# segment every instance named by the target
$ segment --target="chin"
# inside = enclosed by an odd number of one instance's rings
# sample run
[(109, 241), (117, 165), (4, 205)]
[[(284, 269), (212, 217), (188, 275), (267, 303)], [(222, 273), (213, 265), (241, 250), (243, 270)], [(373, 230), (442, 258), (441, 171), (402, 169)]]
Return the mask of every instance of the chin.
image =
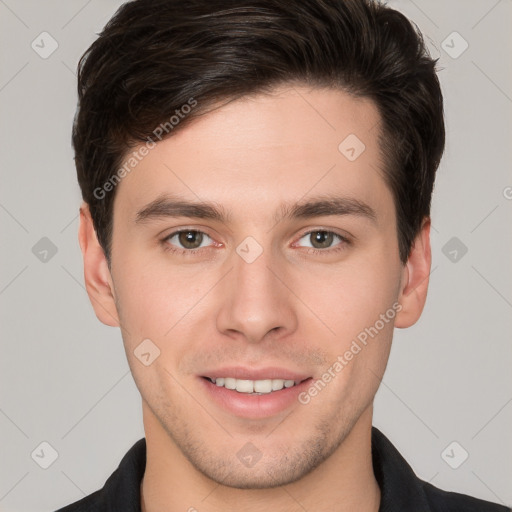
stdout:
[[(197, 458), (197, 451), (188, 454), (188, 458), (198, 471), (208, 478), (223, 486), (240, 489), (267, 489), (287, 485), (300, 480), (316, 468), (331, 455), (336, 448), (336, 444), (332, 447), (325, 436), (315, 440), (309, 440), (294, 449), (292, 453), (290, 449), (283, 449), (281, 454), (277, 448), (273, 450), (270, 456), (261, 455), (261, 459), (256, 462), (250, 461), (251, 467), (245, 466), (240, 455), (243, 449), (234, 454), (235, 459), (226, 457), (226, 453), (216, 454), (210, 450), (202, 451), (202, 458)], [(252, 450), (256, 451), (255, 445), (250, 445)]]

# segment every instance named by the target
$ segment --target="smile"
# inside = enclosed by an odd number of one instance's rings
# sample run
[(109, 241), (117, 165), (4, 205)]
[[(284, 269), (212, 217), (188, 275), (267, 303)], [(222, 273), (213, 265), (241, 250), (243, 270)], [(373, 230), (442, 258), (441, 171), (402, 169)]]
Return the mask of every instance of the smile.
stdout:
[(240, 393), (251, 394), (255, 395), (268, 394), (273, 392), (282, 390), (284, 388), (290, 388), (301, 383), (297, 381), (285, 379), (272, 379), (254, 380), (238, 379), (231, 377), (225, 377), (211, 378), (207, 377), (208, 380), (219, 387), (223, 387), (229, 390), (234, 390)]

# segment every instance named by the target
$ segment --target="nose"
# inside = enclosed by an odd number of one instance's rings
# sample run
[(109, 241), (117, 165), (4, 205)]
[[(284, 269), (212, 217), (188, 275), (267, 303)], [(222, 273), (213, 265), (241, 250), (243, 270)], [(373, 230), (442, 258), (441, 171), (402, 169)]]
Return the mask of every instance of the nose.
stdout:
[(251, 343), (257, 343), (278, 335), (282, 337), (294, 331), (297, 327), (297, 316), (293, 300), (293, 295), (290, 291), (290, 278), (286, 273), (284, 262), (279, 263), (279, 258), (273, 256), (270, 249), (265, 249), (255, 260), (245, 259), (234, 251), (232, 259), (233, 268), (223, 281), (221, 293), (223, 297), (217, 319), (217, 329), (224, 334)]

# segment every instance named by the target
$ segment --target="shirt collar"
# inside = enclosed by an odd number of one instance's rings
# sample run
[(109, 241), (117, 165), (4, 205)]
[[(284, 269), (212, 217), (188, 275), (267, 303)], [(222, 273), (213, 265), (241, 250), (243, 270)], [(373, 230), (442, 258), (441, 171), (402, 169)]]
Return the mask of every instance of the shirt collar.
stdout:
[(422, 484), (404, 458), (382, 432), (375, 427), (372, 427), (372, 458), (374, 474), (381, 491), (381, 500), (379, 512), (393, 512), (397, 510), (413, 510), (417, 512), (431, 512)]

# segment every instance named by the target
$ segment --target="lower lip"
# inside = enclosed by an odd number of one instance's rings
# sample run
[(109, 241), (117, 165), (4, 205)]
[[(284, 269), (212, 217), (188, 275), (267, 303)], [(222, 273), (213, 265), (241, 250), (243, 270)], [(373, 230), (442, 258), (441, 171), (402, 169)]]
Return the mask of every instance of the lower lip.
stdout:
[(252, 419), (259, 419), (273, 416), (285, 410), (294, 404), (298, 404), (298, 395), (310, 386), (312, 378), (307, 379), (292, 387), (261, 395), (242, 393), (219, 386), (205, 378), (201, 377), (199, 379), (206, 392), (213, 400), (218, 405), (232, 414), (243, 418)]

